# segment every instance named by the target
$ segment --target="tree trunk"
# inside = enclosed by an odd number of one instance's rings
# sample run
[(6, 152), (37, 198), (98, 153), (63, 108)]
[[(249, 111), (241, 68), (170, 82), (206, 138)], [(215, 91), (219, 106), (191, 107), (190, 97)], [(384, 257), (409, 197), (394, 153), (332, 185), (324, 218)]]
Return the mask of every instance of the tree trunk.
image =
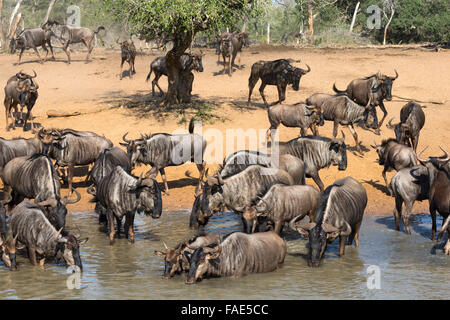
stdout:
[[(188, 99), (185, 96), (186, 92), (184, 89), (182, 94), (179, 93), (180, 86), (179, 82), (184, 80), (181, 75), (181, 71), (180, 58), (182, 55), (190, 45), (193, 38), (193, 34), (186, 34), (181, 38), (175, 39), (173, 43), (173, 47), (166, 55), (166, 59), (168, 75), (168, 88), (164, 103), (167, 106), (176, 104), (180, 102), (179, 97), (184, 97), (184, 99)], [(190, 99), (190, 91), (189, 93), (189, 101)]]
[(190, 103), (191, 101), (191, 95), (193, 82), (194, 78), (194, 74), (191, 72), (185, 72), (185, 71), (180, 73), (180, 76), (177, 91), (178, 89), (177, 97), (179, 102), (186, 103)]
[(47, 22), (55, 4), (56, 0), (50, 0), (49, 6), (46, 14), (44, 18), (43, 24), (45, 24)]
[(308, 26), (309, 36), (309, 40), (311, 44), (314, 43), (314, 36), (313, 17), (313, 0), (308, 0), (307, 7), (308, 5)]
[(356, 18), (360, 4), (360, 2), (358, 2), (355, 8), (355, 9), (352, 20), (349, 32), (352, 33), (353, 28), (356, 20)]
[(391, 14), (391, 15), (388, 22), (385, 27), (384, 32), (383, 45), (386, 45), (386, 41), (387, 33), (388, 28), (392, 20), (395, 13), (395, 9), (392, 9)]
[(3, 30), (3, 17), (2, 13), (3, 9), (3, 0), (0, 0), (0, 42), (1, 42), (0, 46), (2, 50), (5, 50), (7, 47), (6, 40), (6, 36)]
[(10, 31), (9, 38), (10, 41), (14, 36), (14, 34), (15, 34), (19, 24), (22, 19), (22, 13), (18, 13), (16, 16), (16, 20), (15, 18), (14, 23)]
[(18, 0), (15, 7), (14, 8), (11, 14), (8, 30), (8, 36), (11, 40), (11, 33), (12, 25), (14, 21), (14, 19), (18, 11), (23, 0)]

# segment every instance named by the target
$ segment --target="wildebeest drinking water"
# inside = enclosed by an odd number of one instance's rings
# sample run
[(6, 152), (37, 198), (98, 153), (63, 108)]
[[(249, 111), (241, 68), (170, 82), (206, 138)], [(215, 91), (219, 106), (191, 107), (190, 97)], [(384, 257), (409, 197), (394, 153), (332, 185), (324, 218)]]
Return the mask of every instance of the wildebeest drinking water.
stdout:
[(328, 242), (332, 242), (338, 237), (340, 238), (339, 255), (344, 255), (346, 240), (350, 246), (355, 240), (355, 245), (359, 247), (359, 232), (363, 218), (364, 211), (367, 204), (367, 194), (362, 184), (351, 177), (347, 177), (336, 181), (325, 190), (322, 196), (313, 221), (308, 222), (302, 221), (298, 224), (295, 223), (300, 216), (292, 219), (289, 226), (300, 233), (309, 237), (309, 242), (308, 265), (314, 267), (318, 267), (326, 249)]
[[(311, 69), (307, 64), (308, 70), (306, 70), (292, 66), (290, 63), (291, 60), (283, 59), (271, 61), (257, 61), (252, 65), (251, 72), (248, 82), (249, 89), (248, 106), (250, 106), (251, 97), (253, 89), (260, 78), (261, 80), (261, 84), (259, 91), (264, 102), (267, 107), (283, 102), (285, 99), (286, 88), (288, 84), (292, 84), (294, 90), (297, 91), (299, 90), (300, 81), (302, 76), (311, 71)], [(264, 95), (264, 89), (267, 85), (273, 85), (277, 86), (278, 94), (278, 101), (268, 104)]]

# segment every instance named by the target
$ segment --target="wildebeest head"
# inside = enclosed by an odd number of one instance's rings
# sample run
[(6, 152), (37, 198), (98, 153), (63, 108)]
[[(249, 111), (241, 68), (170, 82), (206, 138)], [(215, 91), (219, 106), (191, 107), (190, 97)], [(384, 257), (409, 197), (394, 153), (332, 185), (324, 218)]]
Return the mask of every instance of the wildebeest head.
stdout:
[(429, 175), (429, 183), (430, 187), (433, 186), (438, 170), (444, 170), (449, 176), (450, 172), (449, 171), (450, 157), (449, 153), (441, 147), (440, 148), (445, 154), (440, 157), (429, 157), (425, 159), (420, 158), (420, 156), (428, 147), (423, 148), (417, 155), (418, 160), (421, 164), (427, 168)]
[(263, 218), (265, 218), (269, 212), (270, 207), (266, 201), (258, 196), (259, 201), (255, 205), (242, 207), (240, 208), (235, 208), (237, 211), (242, 212), (242, 218), (244, 226), (244, 231), (249, 234), (255, 232), (258, 227), (258, 231), (267, 231), (267, 226), (263, 222), (260, 226), (259, 220), (267, 220)]
[(412, 136), (411, 130), (410, 126), (406, 123), (398, 122), (400, 123), (394, 124), (392, 122), (394, 118), (391, 118), (386, 126), (388, 128), (394, 130), (395, 135), (396, 139), (397, 142), (403, 144), (410, 146), (408, 142), (408, 138)]
[(137, 161), (140, 156), (147, 156), (148, 151), (145, 147), (145, 140), (143, 136), (142, 139), (134, 140), (130, 140), (126, 138), (128, 132), (123, 135), (122, 139), (123, 139), (124, 143), (120, 142), (121, 145), (126, 147), (128, 156), (132, 165), (134, 165)]
[(10, 268), (11, 271), (17, 271), (16, 254), (16, 245), (17, 235), (13, 238), (7, 239), (7, 240), (2, 236), (4, 235), (0, 235), (0, 244), (1, 258), (5, 265)]
[(41, 153), (47, 155), (49, 150), (49, 149), (52, 144), (53, 141), (52, 130), (48, 130), (44, 128), (41, 128), (36, 135), (36, 137), (40, 140), (42, 148)]
[(338, 170), (342, 171), (347, 169), (347, 157), (345, 140), (345, 136), (343, 132), (341, 131), (343, 138), (341, 139), (336, 138), (332, 139), (330, 143), (329, 150), (331, 154), (331, 161), (334, 165), (338, 166)]
[(190, 55), (192, 60), (191, 64), (190, 69), (193, 70), (200, 72), (202, 72), (204, 71), (202, 61), (203, 54), (204, 55), (202, 51), (199, 52), (201, 53), (191, 53)]
[(378, 72), (376, 75), (379, 85), (376, 87), (372, 88), (372, 92), (375, 93), (380, 91), (381, 89), (382, 97), (388, 101), (392, 101), (392, 91), (393, 81), (395, 81), (398, 77), (399, 76), (397, 71), (395, 70), (396, 75), (394, 76), (396, 77), (391, 77), (384, 75), (382, 75)]
[(243, 47), (249, 47), (250, 45), (249, 38), (249, 34), (245, 32), (241, 32), (238, 34), (238, 38)]
[(308, 106), (308, 104), (306, 107), (311, 113), (307, 115), (311, 117), (312, 117), (312, 123), (317, 125), (319, 126), (323, 126), (324, 124), (324, 118), (321, 107), (312, 106)]
[(174, 249), (169, 247), (163, 242), (165, 247), (165, 251), (155, 251), (154, 253), (164, 259), (165, 266), (163, 276), (164, 279), (168, 279), (174, 276), (175, 274), (180, 273), (184, 270), (183, 264), (186, 265), (185, 268), (188, 268), (188, 261), (186, 257), (182, 253), (183, 249), (187, 246), (183, 243), (179, 245)]
[(391, 138), (389, 139), (387, 139), (383, 140), (381, 144), (376, 144), (376, 142), (373, 143), (375, 144), (370, 146), (374, 149), (375, 149), (378, 155), (378, 161), (379, 165), (384, 165), (386, 156), (388, 152), (388, 148), (390, 144), (392, 144), (393, 140), (395, 143), (395, 140)]
[(209, 220), (210, 216), (209, 214), (203, 212), (201, 206), (202, 205), (203, 193), (198, 194), (200, 195), (195, 196), (195, 201), (194, 199), (193, 207), (191, 212), (190, 217), (189, 227), (192, 229), (203, 229)]
[(332, 242), (340, 235), (347, 235), (351, 229), (347, 222), (342, 230), (335, 227), (327, 223), (316, 223), (312, 221), (307, 222), (302, 220), (300, 223), (296, 224), (296, 220), (302, 216), (297, 216), (291, 220), (289, 224), (292, 229), (297, 231), (309, 239), (308, 248), (308, 265), (311, 267), (319, 267), (328, 243), (328, 242)]
[(36, 204), (44, 208), (47, 217), (53, 226), (57, 229), (64, 228), (66, 219), (67, 211), (66, 204), (73, 204), (79, 202), (81, 198), (80, 194), (77, 190), (72, 188), (76, 195), (77, 199), (70, 199), (66, 196), (61, 199), (57, 199), (53, 198), (38, 202)]
[(80, 239), (80, 234), (74, 235), (70, 234), (64, 237), (60, 235), (61, 229), (60, 229), (57, 236), (57, 241), (60, 247), (59, 248), (62, 257), (64, 261), (68, 266), (77, 267), (81, 270), (83, 269), (82, 262), (80, 256), (80, 245), (85, 244), (88, 240), (88, 238)]
[(162, 212), (162, 208), (161, 191), (157, 182), (155, 179), (142, 179), (142, 175), (136, 183), (135, 188), (130, 192), (136, 193), (137, 197), (137, 211), (146, 215), (150, 215), (155, 219), (160, 217)]
[(300, 90), (299, 89), (300, 81), (302, 76), (311, 71), (311, 69), (308, 64), (307, 66), (308, 68), (309, 69), (305, 70), (301, 68), (293, 67), (293, 66), (289, 64), (285, 70), (283, 72), (283, 76), (285, 76), (288, 83), (292, 84), (293, 89), (296, 91)]
[(221, 247), (216, 244), (214, 245), (198, 248), (189, 256), (191, 257), (187, 256), (190, 266), (188, 274), (186, 280), (186, 284), (193, 284), (202, 278), (208, 270), (209, 266), (217, 266), (220, 260)]
[(212, 202), (211, 199), (212, 196), (218, 193), (223, 193), (222, 185), (225, 183), (220, 175), (213, 177), (208, 175), (208, 169), (205, 174), (206, 176), (206, 181), (203, 187), (203, 191), (201, 195), (201, 210), (203, 214), (209, 217), (214, 213), (222, 210), (222, 202), (215, 203), (218, 201)]

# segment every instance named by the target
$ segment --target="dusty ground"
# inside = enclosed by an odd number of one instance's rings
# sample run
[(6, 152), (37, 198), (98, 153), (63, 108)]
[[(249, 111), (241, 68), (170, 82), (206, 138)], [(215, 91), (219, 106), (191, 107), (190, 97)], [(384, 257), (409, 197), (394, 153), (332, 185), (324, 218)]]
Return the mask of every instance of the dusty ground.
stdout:
[[(427, 103), (426, 120), (419, 143), (419, 150), (429, 144), (425, 155), (440, 155), (439, 144), (450, 151), (450, 89), (450, 52), (444, 49), (440, 53), (400, 49), (348, 49), (342, 50), (314, 49), (264, 48), (246, 48), (242, 56), (243, 70), (235, 70), (232, 78), (222, 74), (222, 66), (216, 63), (217, 58), (212, 50), (208, 50), (203, 60), (204, 73), (196, 73), (193, 91), (195, 101), (216, 103), (215, 108), (212, 112), (220, 118), (213, 123), (204, 123), (203, 130), (214, 128), (224, 133), (226, 129), (248, 128), (265, 129), (269, 127), (267, 114), (258, 91), (258, 83), (253, 94), (253, 107), (247, 108), (246, 103), (248, 92), (247, 83), (251, 65), (258, 60), (271, 60), (279, 58), (302, 59), (301, 67), (307, 62), (313, 70), (302, 78), (298, 93), (288, 87), (286, 104), (303, 101), (312, 94), (318, 92), (331, 93), (334, 81), (342, 89), (353, 79), (380, 71), (393, 75), (395, 67), (400, 75), (393, 86), (393, 94), (420, 100), (439, 100), (448, 102), (442, 105)], [(164, 53), (157, 52), (138, 55), (136, 59), (137, 74), (131, 80), (127, 75), (121, 81), (118, 76), (120, 57), (119, 51), (95, 49), (91, 63), (84, 64), (85, 52), (74, 53), (72, 64), (68, 66), (64, 52), (57, 51), (57, 60), (39, 64), (33, 52), (24, 55), (22, 65), (16, 67), (17, 55), (0, 55), (0, 83), (5, 84), (8, 77), (22, 69), (26, 71), (36, 70), (40, 87), (38, 100), (34, 108), (35, 122), (41, 126), (94, 131), (109, 137), (117, 146), (124, 132), (130, 132), (129, 137), (138, 137), (140, 133), (172, 132), (176, 129), (187, 129), (187, 125), (179, 123), (186, 111), (185, 117), (188, 121), (194, 109), (165, 110), (155, 107), (155, 99), (151, 95), (151, 84), (145, 82), (151, 60)], [(368, 194), (368, 213), (391, 214), (395, 200), (387, 195), (381, 173), (382, 169), (376, 162), (376, 153), (370, 147), (374, 140), (380, 143), (381, 139), (393, 136), (393, 132), (383, 125), (381, 137), (357, 128), (365, 152), (363, 159), (352, 153), (353, 147), (348, 154), (348, 167), (346, 171), (338, 171), (336, 167), (321, 170), (320, 174), (325, 186), (344, 176), (351, 176), (363, 182)], [(169, 196), (163, 196), (163, 209), (170, 210), (191, 208), (194, 197), (195, 180), (186, 178), (185, 171), (189, 170), (197, 177), (197, 170), (193, 164), (165, 169), (171, 190)], [(71, 210), (85, 210), (93, 208), (82, 177), (76, 185), (82, 193), (82, 201), (71, 206)], [(46, 112), (51, 109), (71, 111), (80, 110), (89, 114), (66, 118), (48, 118)], [(387, 121), (392, 115), (398, 119), (400, 108), (407, 102), (395, 100), (386, 104), (389, 114)], [(18, 136), (31, 137), (31, 131), (22, 132), (22, 127), (8, 133), (1, 124), (0, 136), (10, 138)], [(280, 141), (286, 141), (297, 136), (299, 130), (280, 127)], [(267, 87), (265, 91), (269, 101), (275, 101), (277, 94), (276, 87)], [(428, 212), (428, 202), (415, 204), (414, 212)], [(320, 132), (323, 136), (331, 136), (332, 124), (327, 122)], [(348, 129), (344, 129), (347, 143), (352, 147), (354, 142)], [(167, 81), (164, 76), (159, 82), (164, 90), (167, 86)], [(137, 168), (134, 173), (138, 173), (147, 168)], [(388, 179), (392, 177), (394, 173), (388, 173)], [(315, 184), (309, 178), (306, 183)], [(216, 166), (210, 164), (212, 172)], [(4, 112), (0, 119), (4, 122)]]

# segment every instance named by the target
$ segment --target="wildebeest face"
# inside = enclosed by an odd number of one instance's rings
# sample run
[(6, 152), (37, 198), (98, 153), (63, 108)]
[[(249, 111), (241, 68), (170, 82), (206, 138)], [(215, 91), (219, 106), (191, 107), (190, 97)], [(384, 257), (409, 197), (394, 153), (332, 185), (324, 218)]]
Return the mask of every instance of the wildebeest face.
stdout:
[(326, 232), (322, 229), (320, 225), (317, 225), (309, 231), (309, 241), (308, 246), (309, 250), (308, 257), (308, 265), (311, 267), (319, 267), (321, 260), (326, 249), (327, 243), (327, 236)]
[(338, 170), (342, 171), (347, 169), (347, 160), (346, 147), (345, 142), (341, 139), (335, 139), (330, 145), (331, 159), (333, 164), (338, 166)]
[(381, 86), (382, 93), (384, 98), (388, 101), (391, 101), (392, 99), (392, 90), (393, 80), (389, 78), (385, 80), (384, 80), (382, 85)]
[(214, 248), (206, 247), (197, 248), (188, 259), (190, 264), (189, 271), (186, 280), (186, 284), (192, 284), (196, 282), (202, 278), (208, 270), (209, 264), (215, 265), (214, 264), (218, 263), (217, 257), (218, 258), (220, 254), (219, 246), (218, 248), (217, 244)]
[(367, 128), (376, 129), (378, 128), (378, 120), (376, 111), (376, 107), (374, 105), (370, 105), (368, 109), (365, 112), (365, 122), (364, 120), (365, 125)]
[(69, 266), (78, 266), (82, 271), (82, 264), (80, 256), (80, 245), (85, 244), (88, 240), (88, 238), (82, 239), (81, 240), (77, 237), (73, 235), (69, 235), (66, 237), (62, 237), (57, 241), (64, 244), (63, 249), (62, 256), (65, 262)]
[(160, 251), (155, 251), (155, 254), (163, 258), (164, 258), (164, 262), (165, 264), (163, 276), (164, 279), (168, 279), (172, 277), (176, 274), (181, 272), (183, 270), (182, 266), (183, 258), (180, 254), (179, 249), (178, 251), (174, 249), (170, 248), (166, 248), (166, 252)]
[[(196, 196), (195, 199), (191, 213), (190, 218), (190, 228), (197, 229), (203, 228), (208, 222), (210, 217), (211, 216), (206, 213), (202, 212), (202, 207), (203, 193)], [(209, 201), (207, 206), (208, 208), (209, 206)]]
[(193, 58), (193, 70), (195, 70), (199, 72), (203, 72), (204, 68), (203, 70), (202, 59), (202, 55), (200, 54), (194, 54), (192, 60)]
[(17, 234), (16, 237), (12, 239), (6, 240), (4, 240), (3, 236), (0, 236), (0, 250), (2, 255), (1, 258), (5, 265), (10, 268), (11, 271), (16, 271), (17, 269), (16, 256), (16, 244)]
[(65, 226), (66, 217), (67, 213), (67, 209), (65, 205), (63, 205), (59, 200), (56, 205), (57, 206), (51, 207), (53, 206), (47, 206), (46, 205), (45, 210), (48, 214), (47, 216), (51, 224), (57, 229), (64, 228)]
[(222, 186), (223, 182), (220, 176), (214, 177), (207, 177), (207, 181), (204, 185), (203, 190), (201, 202), (201, 212), (209, 217), (214, 213), (220, 211), (222, 208), (222, 203), (223, 197), (212, 197), (213, 195), (218, 194), (222, 194), (223, 192)]
[(136, 191), (138, 195), (138, 202), (137, 211), (146, 215), (150, 215), (155, 219), (160, 217), (162, 212), (162, 208), (161, 191), (158, 184), (155, 179), (145, 179), (140, 182), (138, 182)]

